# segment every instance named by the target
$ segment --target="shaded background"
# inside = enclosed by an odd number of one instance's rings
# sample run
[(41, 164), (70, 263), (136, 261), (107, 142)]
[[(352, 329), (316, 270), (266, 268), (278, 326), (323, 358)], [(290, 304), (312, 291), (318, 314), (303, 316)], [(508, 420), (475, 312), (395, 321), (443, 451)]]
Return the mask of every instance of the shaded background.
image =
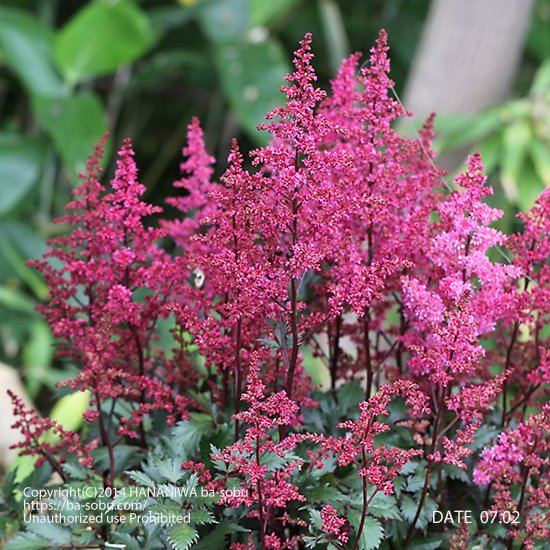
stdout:
[[(455, 171), (472, 146), (482, 151), (495, 192), (492, 202), (507, 212), (499, 227), (506, 232), (516, 229), (514, 214), (528, 208), (550, 179), (550, 0), (155, 0), (129, 1), (14, 0), (0, 2), (0, 383), (2, 389), (23, 383), (19, 388), (46, 413), (55, 401), (55, 382), (68, 376), (71, 367), (53, 361), (54, 343), (48, 327), (33, 308), (47, 297), (47, 289), (38, 274), (23, 264), (26, 259), (43, 254), (46, 240), (64, 229), (51, 221), (62, 213), (88, 154), (105, 130), (112, 132), (105, 174), (112, 172), (112, 152), (126, 135), (132, 137), (148, 200), (161, 205), (177, 176), (187, 124), (194, 114), (202, 118), (208, 150), (218, 158), (217, 173), (223, 171), (231, 137), (238, 137), (244, 150), (265, 143), (266, 136), (255, 129), (265, 113), (283, 100), (278, 88), (289, 69), (293, 51), (306, 31), (313, 32), (316, 68), (320, 85), (327, 88), (343, 57), (355, 50), (367, 53), (382, 26), (388, 31), (396, 92), (419, 116), (400, 124), (403, 131), (412, 135), (430, 109), (438, 111), (438, 147), (445, 167)], [(0, 453), (9, 444), (9, 407), (2, 392), (0, 399)], [(59, 420), (75, 414), (74, 409), (60, 407), (52, 413)]]

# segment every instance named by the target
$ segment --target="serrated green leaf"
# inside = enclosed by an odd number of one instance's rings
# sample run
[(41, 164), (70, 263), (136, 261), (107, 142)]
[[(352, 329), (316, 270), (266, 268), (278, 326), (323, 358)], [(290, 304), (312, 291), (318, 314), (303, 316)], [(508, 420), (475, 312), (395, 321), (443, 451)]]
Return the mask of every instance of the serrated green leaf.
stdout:
[(416, 513), (417, 508), (417, 504), (409, 495), (405, 495), (401, 497), (400, 508), (404, 518), (409, 522), (412, 521)]
[(310, 527), (314, 527), (315, 529), (320, 530), (322, 529), (322, 524), (323, 524), (320, 512), (319, 511), (314, 509), (311, 509), (307, 512), (309, 513), (310, 521)]
[(50, 521), (45, 523), (29, 523), (27, 526), (27, 531), (33, 533), (37, 536), (59, 545), (70, 544), (72, 538), (71, 531), (54, 522)]
[(172, 432), (172, 439), (176, 445), (182, 449), (185, 457), (190, 457), (198, 449), (201, 439), (212, 431), (213, 425), (212, 417), (207, 414), (191, 412), (190, 419), (179, 422), (174, 428)]
[(190, 515), (190, 522), (193, 524), (201, 525), (205, 524), (209, 524), (218, 523), (214, 515), (210, 510), (204, 508), (195, 509), (191, 510)]
[(390, 519), (399, 519), (401, 518), (395, 497), (392, 495), (386, 495), (378, 492), (369, 505), (368, 510), (369, 514), (379, 518)]
[(85, 480), (87, 477), (86, 470), (80, 464), (67, 462), (62, 464), (62, 468), (68, 476), (70, 480)]
[(410, 492), (415, 493), (419, 491), (423, 487), (425, 480), (425, 476), (412, 475), (407, 478), (407, 483), (406, 490)]
[(173, 483), (177, 483), (186, 473), (181, 467), (181, 462), (176, 459), (166, 458), (168, 459), (162, 459), (156, 456), (154, 459), (155, 466), (161, 477), (168, 481)]
[(199, 536), (197, 531), (193, 527), (183, 522), (171, 530), (168, 539), (171, 550), (186, 550), (191, 547), (191, 545), (197, 541)]
[(119, 67), (133, 62), (148, 50), (153, 42), (153, 34), (147, 17), (134, 3), (124, 0), (113, 2), (97, 0), (88, 3), (59, 31), (54, 44), (55, 57), (69, 82), (76, 83), (86, 78), (110, 73)]
[(47, 549), (51, 547), (51, 544), (48, 540), (31, 533), (18, 533), (16, 536), (9, 540), (2, 550), (36, 550)]
[(142, 472), (137, 470), (131, 470), (126, 472), (126, 475), (139, 484), (143, 486), (151, 488), (155, 488), (156, 484), (149, 476)]
[(247, 532), (250, 531), (238, 525), (224, 521), (218, 525), (204, 537), (202, 537), (198, 543), (193, 547), (193, 550), (214, 550), (220, 548), (224, 548), (225, 546), (226, 535), (239, 532)]
[[(374, 550), (379, 547), (385, 535), (384, 530), (380, 522), (371, 516), (366, 516), (363, 528), (359, 540), (357, 548), (360, 550)], [(356, 533), (359, 527), (361, 518), (361, 513), (356, 510), (352, 510), (349, 514), (349, 521), (354, 528)]]
[(423, 537), (422, 540), (416, 541), (415, 540), (411, 541), (408, 547), (409, 550), (436, 550), (442, 547), (443, 539), (437, 536), (435, 537), (429, 537), (427, 538)]
[(364, 391), (361, 387), (359, 381), (352, 381), (344, 384), (338, 389), (338, 402), (339, 408), (344, 415), (351, 409), (356, 407), (364, 398)]

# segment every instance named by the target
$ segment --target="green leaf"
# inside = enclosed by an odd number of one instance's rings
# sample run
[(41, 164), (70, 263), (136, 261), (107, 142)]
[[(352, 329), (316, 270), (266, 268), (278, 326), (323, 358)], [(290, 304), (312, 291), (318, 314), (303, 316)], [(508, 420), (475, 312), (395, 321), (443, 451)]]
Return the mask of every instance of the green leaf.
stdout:
[(404, 495), (401, 499), (401, 504), (400, 508), (404, 518), (409, 522), (412, 522), (416, 512), (417, 508), (417, 504), (410, 496)]
[(265, 121), (265, 113), (269, 111), (282, 102), (283, 98), (279, 90), (289, 69), (284, 53), (279, 43), (273, 39), (264, 39), (257, 43), (247, 42), (223, 45), (215, 48), (215, 59), (223, 90), (234, 112), (242, 126), (256, 142), (268, 143), (269, 139), (267, 133), (260, 134), (257, 129), (258, 124)]
[(50, 419), (59, 423), (67, 430), (75, 431), (81, 426), (83, 421), (82, 416), (89, 406), (90, 398), (90, 391), (78, 391), (58, 399), (52, 408), (49, 415)]
[(27, 195), (37, 181), (39, 177), (44, 159), (46, 147), (43, 140), (35, 137), (25, 138), (16, 138), (5, 136), (0, 136), (0, 216), (7, 214)]
[(30, 337), (23, 349), (23, 360), (27, 384), (27, 388), (32, 398), (36, 395), (42, 385), (53, 382), (49, 378), (51, 363), (54, 352), (54, 344), (52, 335), (48, 324), (44, 321), (40, 319), (32, 323), (30, 327)]
[(443, 540), (441, 537), (433, 536), (434, 537), (423, 538), (419, 541), (414, 541), (416, 540), (411, 541), (408, 547), (409, 550), (436, 550), (442, 547)]
[(24, 294), (16, 290), (2, 286), (0, 289), (0, 305), (14, 311), (26, 314), (31, 316), (35, 314), (34, 308), (36, 304)]
[(356, 408), (359, 403), (364, 399), (364, 391), (358, 381), (353, 381), (343, 384), (338, 390), (338, 405), (343, 414), (347, 415), (348, 411), (353, 408)]
[(2, 7), (0, 11), (0, 52), (5, 61), (22, 82), (28, 92), (36, 95), (55, 96), (64, 96), (67, 91), (60, 77), (55, 70), (52, 51), (53, 37), (53, 31), (47, 26), (31, 15), (21, 10)]
[(190, 419), (179, 422), (174, 428), (172, 434), (172, 438), (178, 446), (182, 448), (186, 456), (191, 456), (194, 451), (198, 448), (202, 438), (211, 432), (213, 424), (212, 419), (208, 414), (192, 412), (190, 415)]
[(318, 4), (321, 21), (327, 49), (329, 56), (333, 75), (336, 75), (340, 67), (342, 60), (348, 56), (349, 52), (349, 45), (341, 11), (337, 3), (333, 0), (318, 0)]
[(7, 544), (3, 548), (3, 550), (38, 550), (51, 548), (51, 542), (34, 534), (28, 533), (18, 533), (16, 536), (9, 540)]
[(307, 512), (309, 512), (310, 521), (310, 525), (314, 527), (315, 529), (320, 530), (322, 529), (322, 520), (321, 515), (319, 511), (314, 509), (311, 509)]
[(545, 62), (541, 64), (536, 73), (530, 90), (530, 93), (534, 95), (543, 95), (547, 94), (550, 86), (550, 60), (546, 60)]
[[(34, 270), (25, 265), (26, 258), (22, 257), (19, 250), (18, 251), (13, 241), (4, 230), (0, 234), (0, 257), (9, 264), (18, 277), (26, 283), (32, 290), (37, 297), (45, 300), (48, 296), (48, 288), (40, 276)], [(3, 230), (5, 226), (3, 223), (1, 226)]]
[[(378, 548), (385, 535), (382, 525), (374, 518), (370, 516), (366, 516), (362, 532), (360, 537), (358, 546), (359, 550), (374, 550)], [(349, 514), (349, 520), (355, 529), (356, 534), (360, 524), (361, 513), (356, 510), (352, 510)]]
[(523, 175), (526, 156), (532, 140), (532, 130), (528, 120), (521, 119), (506, 127), (503, 134), (502, 166), (501, 179), (501, 184), (508, 199), (514, 203), (519, 202), (519, 196)]
[(535, 138), (532, 143), (529, 152), (537, 175), (545, 187), (550, 187), (550, 157), (549, 144)]
[(477, 148), (481, 155), (485, 170), (488, 175), (497, 167), (501, 160), (502, 140), (502, 136), (499, 134), (493, 134), (482, 142)]
[(245, 33), (249, 24), (249, 14), (246, 0), (215, 0), (205, 4), (200, 10), (198, 14), (202, 29), (210, 41), (217, 44), (239, 41)]
[(198, 540), (198, 532), (192, 527), (186, 523), (182, 523), (171, 530), (168, 539), (171, 550), (187, 550), (194, 543)]
[(544, 186), (535, 171), (531, 163), (526, 163), (521, 171), (518, 189), (517, 203), (521, 211), (526, 212), (531, 208), (536, 200), (544, 190)]
[(490, 134), (498, 131), (504, 126), (504, 120), (502, 112), (502, 108), (498, 107), (485, 111), (474, 116), (456, 115), (449, 115), (436, 118), (436, 125), (438, 137), (436, 145), (437, 151), (447, 150), (478, 142)]
[(52, 521), (45, 523), (29, 523), (27, 526), (27, 530), (38, 536), (58, 545), (70, 544), (71, 540), (71, 531)]
[(156, 484), (151, 478), (144, 473), (140, 471), (136, 470), (132, 470), (125, 473), (133, 480), (142, 486), (153, 488), (155, 488)]
[(381, 493), (377, 493), (369, 505), (368, 510), (370, 514), (376, 517), (386, 519), (401, 519), (398, 509), (396, 500), (394, 496)]
[(164, 479), (174, 483), (176, 483), (185, 475), (185, 471), (182, 470), (180, 461), (176, 459), (162, 459), (155, 457), (154, 462), (156, 468), (158, 472)]
[(193, 548), (193, 550), (213, 550), (225, 547), (226, 535), (237, 532), (247, 532), (249, 531), (235, 524), (236, 523), (222, 522), (206, 536), (201, 538), (201, 539)]
[(153, 41), (153, 33), (146, 15), (130, 1), (111, 2), (98, 0), (86, 4), (61, 30), (55, 40), (54, 49), (56, 58), (68, 81), (74, 84), (83, 79), (113, 72), (119, 67), (133, 62), (148, 50)]
[(191, 510), (190, 515), (190, 521), (194, 524), (200, 525), (218, 523), (213, 513), (209, 510), (204, 508), (197, 509)]
[(248, 0), (248, 4), (250, 15), (250, 23), (251, 27), (268, 25), (276, 21), (288, 13), (300, 0), (279, 0), (276, 2), (267, 2), (264, 0)]
[(72, 177), (85, 169), (86, 159), (107, 129), (104, 112), (101, 102), (95, 94), (83, 92), (71, 97), (55, 99), (42, 97), (35, 98), (34, 104), (38, 118), (42, 126), (51, 134), (58, 149), (59, 149), (65, 165)]

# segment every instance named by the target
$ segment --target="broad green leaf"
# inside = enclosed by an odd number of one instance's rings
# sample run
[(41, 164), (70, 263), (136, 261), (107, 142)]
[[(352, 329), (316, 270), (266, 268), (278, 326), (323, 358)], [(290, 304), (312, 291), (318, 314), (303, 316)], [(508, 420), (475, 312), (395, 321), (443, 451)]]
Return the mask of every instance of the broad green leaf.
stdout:
[(192, 527), (186, 523), (182, 523), (171, 530), (168, 539), (171, 550), (187, 550), (194, 543), (198, 540), (198, 532)]
[(88, 409), (90, 400), (90, 393), (87, 391), (78, 391), (58, 399), (49, 414), (50, 419), (59, 423), (67, 430), (75, 431), (80, 427), (83, 421), (82, 414)]
[(12, 220), (0, 222), (0, 233), (6, 236), (25, 260), (30, 259), (35, 259), (41, 257), (47, 251), (48, 247), (44, 238), (33, 229), (30, 225)]
[(12, 138), (5, 136), (0, 136), (0, 216), (7, 214), (27, 195), (39, 178), (46, 150), (46, 145), (42, 139), (36, 137), (22, 138)]
[(486, 174), (490, 174), (497, 167), (501, 160), (502, 142), (502, 136), (499, 134), (495, 134), (485, 139), (479, 146), (475, 146), (481, 155)]
[(0, 289), (0, 305), (11, 310), (33, 316), (36, 313), (34, 309), (36, 304), (24, 294), (17, 290), (1, 286)]
[(550, 60), (546, 60), (537, 70), (530, 91), (531, 94), (540, 95), (548, 94), (550, 87)]
[(542, 141), (538, 139), (534, 139), (529, 150), (530, 155), (537, 175), (545, 187), (550, 187), (550, 144)]
[(65, 95), (67, 90), (60, 77), (55, 70), (52, 51), (53, 37), (53, 31), (43, 23), (28, 13), (18, 9), (2, 7), (0, 11), (0, 55), (23, 83), (28, 92), (36, 95), (55, 96), (59, 97)]
[(287, 14), (290, 10), (294, 6), (300, 2), (300, 0), (279, 0), (276, 2), (270, 2), (263, 0), (248, 0), (248, 4), (250, 13), (250, 23), (251, 27), (268, 25), (274, 22), (281, 17)]
[(87, 157), (92, 152), (94, 147), (106, 131), (105, 117), (102, 105), (97, 96), (83, 91), (77, 95), (63, 99), (35, 98), (35, 106), (40, 123), (52, 136), (60, 152), (69, 174), (73, 177), (79, 172), (84, 170)]
[(494, 108), (474, 116), (456, 115), (449, 115), (436, 118), (436, 126), (438, 138), (436, 143), (438, 151), (447, 150), (474, 143), (481, 140), (486, 136), (501, 129), (504, 123), (502, 108)]
[(342, 60), (348, 56), (349, 52), (349, 44), (340, 8), (335, 0), (318, 0), (318, 4), (326, 46), (330, 60), (332, 72), (334, 76), (338, 73)]
[(97, 0), (85, 5), (60, 31), (55, 41), (54, 48), (56, 58), (68, 81), (74, 84), (86, 78), (111, 73), (119, 67), (133, 62), (148, 50), (153, 41), (153, 34), (147, 16), (131, 2), (122, 0), (117, 2)]
[(25, 371), (27, 389), (32, 397), (35, 397), (41, 386), (50, 382), (49, 377), (50, 369), (54, 351), (54, 344), (51, 332), (47, 323), (41, 319), (31, 323), (30, 330), (30, 336), (28, 341), (23, 348), (23, 360)]
[(523, 119), (519, 119), (514, 123), (506, 127), (503, 134), (501, 184), (508, 199), (512, 202), (516, 203), (519, 199), (519, 188), (524, 172), (524, 167), (527, 154), (532, 138), (532, 130), (527, 120)]
[(200, 22), (203, 31), (211, 42), (219, 44), (240, 41), (248, 28), (249, 24), (249, 16), (247, 2), (246, 0), (214, 0), (205, 4), (198, 12)]
[(41, 299), (46, 299), (48, 296), (48, 288), (42, 279), (35, 270), (25, 265), (26, 259), (16, 247), (14, 242), (4, 230), (0, 234), (0, 258), (7, 262), (20, 279), (24, 281), (33, 291), (36, 296)]
[(518, 180), (517, 191), (518, 189), (517, 203), (521, 211), (526, 212), (532, 207), (535, 201), (540, 195), (544, 189), (544, 185), (536, 173), (531, 163), (525, 163)]
[(279, 43), (273, 39), (268, 38), (257, 43), (247, 42), (236, 44), (221, 45), (215, 49), (215, 58), (218, 71), (225, 94), (233, 110), (242, 126), (256, 142), (266, 143), (270, 140), (266, 132), (260, 134), (257, 129), (258, 124), (265, 121), (265, 114), (283, 101), (283, 97), (278, 90), (283, 83), (284, 77), (289, 71), (285, 56)]

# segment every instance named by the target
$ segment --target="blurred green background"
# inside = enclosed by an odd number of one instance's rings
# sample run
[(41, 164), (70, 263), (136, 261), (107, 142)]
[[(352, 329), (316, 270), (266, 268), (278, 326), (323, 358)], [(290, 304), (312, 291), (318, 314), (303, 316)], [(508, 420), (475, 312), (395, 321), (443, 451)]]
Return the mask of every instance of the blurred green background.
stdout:
[[(278, 88), (289, 69), (293, 50), (306, 31), (312, 31), (320, 86), (327, 87), (342, 58), (356, 49), (367, 53), (382, 26), (388, 31), (391, 46), (392, 72), (398, 94), (404, 90), (430, 7), (430, 0), (145, 0), (139, 1), (16, 0), (0, 2), (0, 361), (18, 370), (31, 397), (47, 407), (54, 384), (68, 373), (52, 360), (54, 345), (47, 325), (33, 307), (47, 297), (47, 290), (39, 275), (23, 264), (26, 259), (42, 254), (47, 239), (64, 229), (51, 221), (62, 213), (89, 152), (107, 129), (111, 135), (106, 174), (112, 171), (112, 152), (126, 135), (133, 139), (142, 182), (148, 187), (147, 199), (160, 205), (171, 192), (171, 183), (177, 176), (187, 123), (194, 114), (202, 118), (208, 150), (219, 159), (226, 158), (231, 137), (238, 137), (244, 149), (265, 143), (266, 136), (255, 129), (265, 113), (283, 100)], [(471, 116), (443, 116), (438, 123), (438, 151), (473, 146), (482, 150), (496, 194), (493, 201), (507, 212), (500, 228), (509, 231), (515, 228), (514, 213), (528, 208), (550, 179), (549, 137), (550, 133), (550, 0), (539, 0), (533, 8), (519, 68), (508, 100)]]

